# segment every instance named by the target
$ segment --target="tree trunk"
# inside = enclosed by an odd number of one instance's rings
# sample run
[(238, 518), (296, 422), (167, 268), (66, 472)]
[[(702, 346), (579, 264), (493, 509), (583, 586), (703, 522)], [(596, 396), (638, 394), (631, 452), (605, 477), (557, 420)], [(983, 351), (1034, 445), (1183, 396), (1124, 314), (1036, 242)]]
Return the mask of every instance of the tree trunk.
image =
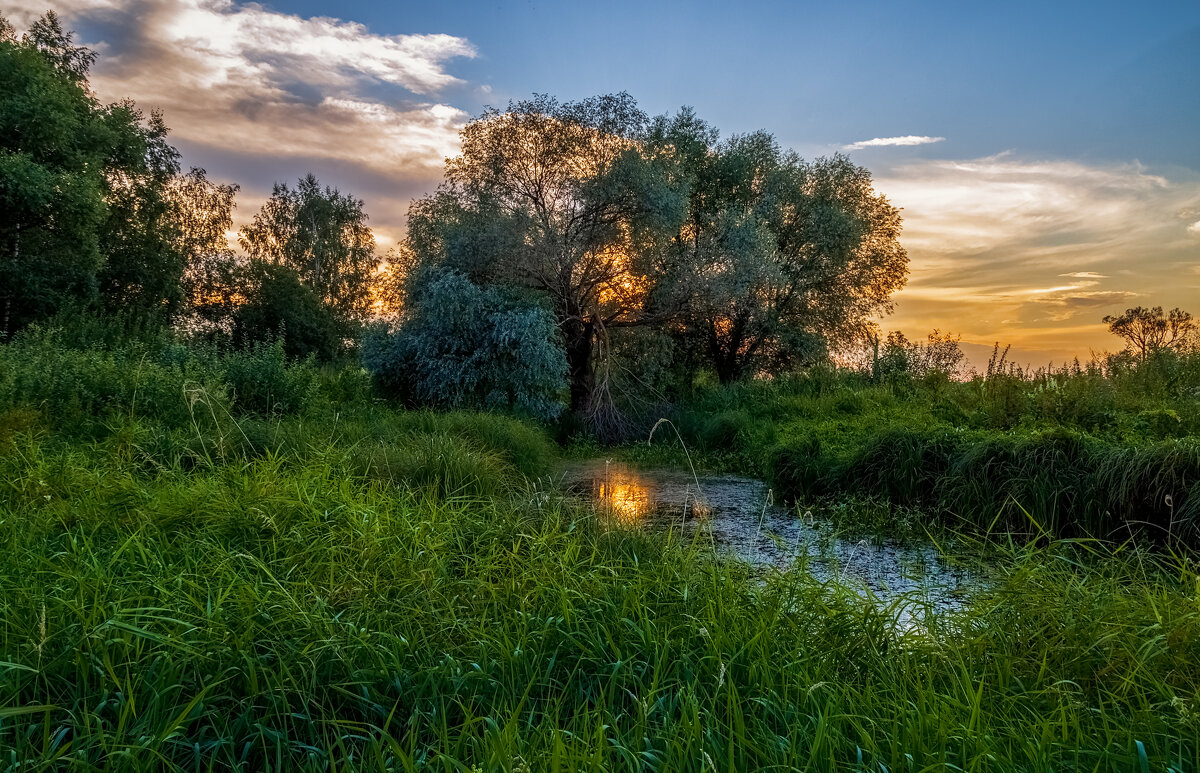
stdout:
[(570, 410), (577, 414), (588, 406), (594, 386), (594, 373), (592, 367), (592, 360), (594, 341), (594, 324), (589, 321), (573, 321), (565, 328), (566, 342), (566, 351), (570, 389)]

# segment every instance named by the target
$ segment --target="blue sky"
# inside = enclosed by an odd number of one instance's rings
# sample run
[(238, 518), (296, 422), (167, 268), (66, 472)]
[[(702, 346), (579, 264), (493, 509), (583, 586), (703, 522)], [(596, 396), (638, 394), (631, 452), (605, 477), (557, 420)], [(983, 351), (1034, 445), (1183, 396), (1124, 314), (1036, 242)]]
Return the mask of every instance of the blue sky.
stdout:
[(187, 163), (203, 166), (216, 178), (242, 184), (237, 218), (248, 220), (277, 180), (293, 180), (307, 171), (364, 199), (383, 249), (402, 237), (408, 202), (438, 185), (443, 159), (457, 150), (457, 131), (483, 107), (545, 91), (566, 100), (625, 89), (652, 115), (691, 105), (726, 135), (764, 128), (807, 157), (843, 151), (873, 171), (878, 189), (903, 209), (912, 274), (884, 327), (919, 337), (934, 327), (960, 333), (977, 361), (994, 340), (1014, 344), (1022, 360), (1038, 363), (1116, 346), (1099, 319), (1133, 304), (1179, 306), (1200, 312), (1200, 2), (1085, 3), (483, 2), (476, 3), (279, 0), (258, 5), (229, 0), (10, 0), (8, 12), (19, 27), (50, 6), (99, 53), (92, 84), (104, 99), (130, 98), (163, 111)]
[[(307, 16), (329, 14), (360, 21), (379, 33), (441, 32), (468, 38), (480, 53), (452, 70), (470, 83), (490, 85), (495, 104), (536, 91), (572, 98), (627, 89), (653, 114), (689, 104), (726, 131), (772, 130), (787, 145), (817, 150), (866, 138), (905, 135), (946, 136), (939, 153), (976, 157), (1012, 149), (1093, 160), (1130, 160), (1200, 169), (1200, 2), (1105, 3), (1097, 2), (981, 3), (611, 2), (601, 3), (487, 2), (379, 3), (353, 0), (339, 2), (267, 2), (271, 8)], [(463, 106), (476, 113), (486, 99), (469, 92), (460, 95)]]

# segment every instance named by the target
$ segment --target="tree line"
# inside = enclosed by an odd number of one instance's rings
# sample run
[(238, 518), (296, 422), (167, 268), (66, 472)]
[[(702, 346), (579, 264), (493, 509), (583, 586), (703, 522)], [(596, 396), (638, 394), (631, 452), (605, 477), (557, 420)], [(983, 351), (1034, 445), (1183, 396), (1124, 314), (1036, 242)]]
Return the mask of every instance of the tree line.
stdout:
[(130, 100), (103, 105), (89, 87), (88, 73), (96, 54), (76, 44), (51, 11), (18, 38), (11, 24), (0, 16), (0, 196), (5, 214), (0, 220), (0, 331), (7, 338), (35, 322), (67, 310), (113, 312), (154, 318), (198, 334), (224, 335), (239, 346), (282, 337), (291, 355), (333, 358), (369, 312), (373, 277), (379, 263), (362, 201), (321, 184), (309, 174), (293, 187), (278, 183), (263, 208), (238, 234), (239, 254), (228, 243), (238, 186), (215, 183), (198, 167), (185, 171), (160, 113), (145, 114)]
[[(229, 244), (237, 186), (213, 182), (201, 168), (184, 169), (160, 113), (144, 114), (131, 100), (103, 105), (87, 84), (95, 53), (76, 44), (50, 12), (19, 38), (9, 23), (0, 21), (0, 190), (6, 213), (0, 225), (0, 309), (5, 337), (67, 308), (156, 316), (194, 335), (223, 336), (237, 346), (280, 338), (291, 356), (336, 357), (355, 338), (380, 382), (410, 401), (517, 408), (548, 419), (563, 406), (597, 426), (616, 430), (637, 400), (655, 400), (685, 375), (709, 368), (722, 383), (820, 360), (831, 345), (859, 334), (907, 278), (907, 257), (899, 242), (900, 212), (872, 188), (870, 173), (842, 156), (805, 161), (764, 131), (724, 138), (690, 109), (651, 118), (625, 93), (563, 103), (544, 95), (486, 111), (463, 128), (461, 154), (447, 161), (443, 185), (411, 205), (406, 240), (388, 255), (378, 256), (362, 201), (305, 175), (294, 187), (277, 183), (265, 205)], [(387, 321), (359, 333), (381, 314)]]

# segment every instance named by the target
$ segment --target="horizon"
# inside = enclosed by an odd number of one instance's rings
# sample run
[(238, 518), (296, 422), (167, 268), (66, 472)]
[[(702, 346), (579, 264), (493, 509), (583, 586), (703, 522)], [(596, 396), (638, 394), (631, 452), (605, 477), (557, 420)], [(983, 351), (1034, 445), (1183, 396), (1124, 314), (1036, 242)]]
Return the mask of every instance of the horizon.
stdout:
[[(551, 15), (535, 4), (381, 8), (365, 2), (323, 3), (313, 0), (252, 4), (220, 0), (170, 0), (33, 3), (20, 0), (6, 11), (19, 28), (48, 9), (99, 55), (90, 81), (102, 101), (131, 97), (144, 110), (161, 109), (186, 166), (206, 167), (214, 179), (241, 184), (235, 224), (246, 223), (277, 181), (291, 183), (307, 172), (365, 201), (381, 252), (402, 238), (407, 204), (440, 182), (443, 159), (456, 153), (458, 129), (484, 108), (540, 92), (567, 100), (626, 90), (653, 116), (691, 106), (726, 137), (763, 128), (807, 158), (842, 152), (872, 171), (876, 189), (902, 210), (911, 275), (881, 326), (919, 340), (934, 328), (959, 334), (971, 363), (985, 362), (993, 343), (1012, 346), (1011, 360), (1038, 365), (1118, 348), (1100, 319), (1134, 305), (1189, 308), (1200, 289), (1200, 148), (1191, 135), (1200, 113), (1200, 6), (1162, 2), (1133, 16), (1118, 5), (1063, 5), (1048, 11), (1026, 3), (1000, 10), (931, 5), (912, 13), (874, 3), (841, 10), (763, 2), (742, 10), (707, 2), (646, 8), (621, 3), (605, 11), (570, 7)], [(619, 24), (637, 10), (639, 25)]]

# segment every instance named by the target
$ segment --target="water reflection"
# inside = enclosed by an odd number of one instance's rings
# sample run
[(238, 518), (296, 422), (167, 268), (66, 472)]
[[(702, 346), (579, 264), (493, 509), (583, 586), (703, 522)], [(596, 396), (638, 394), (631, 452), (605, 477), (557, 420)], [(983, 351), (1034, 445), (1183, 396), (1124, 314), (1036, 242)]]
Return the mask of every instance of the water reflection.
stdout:
[(662, 522), (690, 518), (702, 518), (710, 513), (710, 507), (698, 493), (699, 489), (696, 481), (668, 484), (658, 475), (638, 471), (626, 465), (603, 462), (584, 465), (568, 471), (567, 478), (568, 485), (574, 493), (586, 495), (597, 507), (597, 513), (602, 519), (616, 526), (641, 529), (658, 525)]
[[(947, 609), (961, 606), (965, 590), (974, 580), (959, 568), (947, 565), (933, 545), (913, 545), (840, 539), (820, 524), (774, 504), (772, 494), (761, 481), (729, 475), (694, 476), (688, 471), (671, 469), (637, 470), (623, 464), (601, 460), (571, 465), (564, 472), (564, 484), (571, 493), (594, 502), (600, 521), (614, 527), (678, 532), (686, 539), (698, 537), (719, 552), (765, 569), (772, 568), (787, 571), (799, 565), (816, 577), (850, 587), (867, 599), (888, 603), (898, 599), (919, 606)], [(903, 627), (914, 623), (916, 611), (900, 615)]]

